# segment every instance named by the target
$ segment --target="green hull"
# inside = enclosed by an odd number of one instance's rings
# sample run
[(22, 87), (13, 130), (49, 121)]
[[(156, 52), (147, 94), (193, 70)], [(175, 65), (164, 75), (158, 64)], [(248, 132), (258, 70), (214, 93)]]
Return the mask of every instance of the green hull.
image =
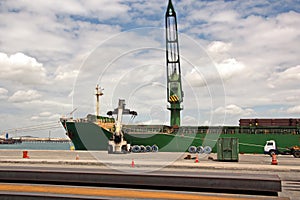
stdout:
[[(159, 151), (166, 152), (186, 152), (190, 146), (209, 146), (213, 148), (213, 152), (217, 152), (216, 146), (218, 138), (231, 137), (238, 138), (239, 144), (239, 153), (263, 153), (263, 148), (267, 140), (275, 140), (279, 149), (297, 145), (299, 146), (300, 140), (300, 135), (294, 134), (260, 134), (238, 133), (222, 134), (212, 133), (187, 133), (183, 130), (180, 130), (176, 133), (169, 134), (167, 133), (149, 133), (141, 132), (126, 134), (124, 136), (127, 142), (132, 145), (138, 145), (151, 146), (155, 144), (159, 147)], [(66, 122), (66, 127), (67, 133), (74, 145), (76, 150), (107, 150), (108, 141), (112, 133), (93, 123), (85, 122)]]
[(72, 141), (76, 150), (107, 150), (108, 140), (107, 135), (111, 133), (105, 130), (93, 123), (75, 122), (66, 122), (66, 127), (67, 133), (69, 137)]

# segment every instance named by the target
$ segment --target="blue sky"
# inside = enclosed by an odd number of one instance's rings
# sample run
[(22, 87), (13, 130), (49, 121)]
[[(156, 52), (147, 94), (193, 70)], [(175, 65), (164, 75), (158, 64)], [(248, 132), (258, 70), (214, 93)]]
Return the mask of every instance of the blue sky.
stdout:
[[(99, 83), (104, 89), (105, 94), (102, 98), (101, 112), (103, 115), (117, 105), (118, 98), (126, 98), (127, 105), (139, 113), (135, 123), (168, 124), (169, 114), (166, 109), (164, 35), (164, 17), (167, 1), (155, 0), (146, 1), (140, 0), (100, 0), (64, 0), (24, 1), (12, 0), (0, 2), (0, 99), (1, 114), (0, 130), (5, 133), (7, 129), (15, 134), (28, 134), (14, 129), (52, 122), (53, 127), (59, 127), (59, 117), (68, 114), (76, 107), (75, 117), (82, 117), (94, 112), (94, 86)], [(300, 67), (299, 59), (300, 51), (300, 1), (292, 0), (284, 1), (179, 1), (173, 1), (178, 18), (179, 36), (184, 97), (182, 116), (182, 124), (212, 125), (217, 124), (238, 125), (238, 118), (255, 117), (299, 117), (300, 109), (300, 97), (299, 93)], [(65, 137), (62, 128), (51, 129), (53, 136)], [(49, 134), (46, 125), (44, 131), (29, 133), (34, 135)]]

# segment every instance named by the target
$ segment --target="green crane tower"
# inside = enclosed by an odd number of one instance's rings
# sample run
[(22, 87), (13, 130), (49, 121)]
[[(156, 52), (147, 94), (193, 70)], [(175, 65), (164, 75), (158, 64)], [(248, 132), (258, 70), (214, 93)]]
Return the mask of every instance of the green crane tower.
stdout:
[(180, 61), (179, 50), (178, 40), (177, 23), (176, 13), (171, 0), (169, 0), (167, 10), (165, 16), (165, 20), (166, 42), (166, 53), (167, 75), (167, 97), (170, 104), (168, 108), (171, 112), (170, 125), (174, 127), (179, 126), (181, 121), (180, 116), (180, 112), (183, 108), (180, 106), (183, 101), (183, 95), (181, 79)]

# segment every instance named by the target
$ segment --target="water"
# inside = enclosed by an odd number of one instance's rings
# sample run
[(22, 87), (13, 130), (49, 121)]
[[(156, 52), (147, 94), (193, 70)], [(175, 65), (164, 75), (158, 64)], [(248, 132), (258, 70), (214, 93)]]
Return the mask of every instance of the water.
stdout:
[(23, 143), (9, 144), (0, 144), (0, 149), (26, 149), (44, 150), (70, 150), (70, 148), (74, 145), (70, 142), (21, 142)]

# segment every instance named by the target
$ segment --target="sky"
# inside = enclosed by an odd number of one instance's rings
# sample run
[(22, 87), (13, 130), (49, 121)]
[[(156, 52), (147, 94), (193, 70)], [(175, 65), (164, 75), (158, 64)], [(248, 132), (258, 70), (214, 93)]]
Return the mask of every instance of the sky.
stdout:
[[(95, 87), (98, 83), (103, 89), (104, 94), (100, 100), (100, 110), (101, 116), (117, 107), (118, 99), (125, 99), (127, 108), (137, 111), (138, 115), (135, 119), (124, 118), (124, 123), (148, 124), (169, 124), (170, 113), (167, 109), (164, 18), (168, 0), (45, 0), (41, 1), (23, 0), (1, 0), (0, 8), (0, 134), (8, 133), (14, 136), (29, 135), (43, 137), (67, 137), (59, 122), (61, 116), (85, 117), (88, 113), (95, 113)], [(300, 27), (300, 0), (287, 0), (211, 1), (173, 0), (178, 23), (182, 83), (184, 94), (181, 115), (181, 125), (238, 125), (239, 118), (286, 118), (299, 117), (300, 109)]]

